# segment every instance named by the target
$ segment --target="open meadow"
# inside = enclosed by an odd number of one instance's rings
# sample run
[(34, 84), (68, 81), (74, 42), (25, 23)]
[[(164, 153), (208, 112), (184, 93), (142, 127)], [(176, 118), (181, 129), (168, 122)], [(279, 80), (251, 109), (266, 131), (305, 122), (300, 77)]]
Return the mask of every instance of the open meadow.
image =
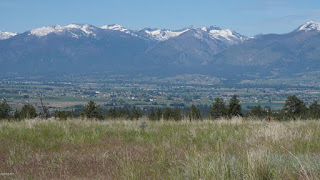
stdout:
[(320, 179), (320, 121), (303, 120), (282, 122), (248, 121), (237, 117), (231, 120), (221, 120), (213, 121), (207, 120), (190, 122), (186, 120), (177, 122), (173, 121), (148, 121), (142, 119), (138, 121), (114, 120), (99, 121), (75, 119), (66, 121), (50, 120), (28, 120), (17, 122), (0, 121), (0, 179), (151, 179), (300, 179)]

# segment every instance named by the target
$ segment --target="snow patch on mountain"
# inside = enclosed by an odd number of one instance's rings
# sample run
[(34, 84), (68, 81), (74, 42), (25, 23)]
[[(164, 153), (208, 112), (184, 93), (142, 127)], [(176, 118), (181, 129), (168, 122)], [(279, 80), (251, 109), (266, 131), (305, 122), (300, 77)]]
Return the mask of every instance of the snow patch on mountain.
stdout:
[(186, 29), (178, 31), (164, 30), (157, 29), (153, 30), (148, 30), (146, 29), (143, 31), (154, 39), (160, 41), (164, 41), (174, 37), (176, 37), (190, 30), (191, 29)]
[(5, 32), (0, 31), (0, 40), (5, 40), (17, 35), (17, 33)]
[(312, 21), (310, 21), (304, 24), (298, 28), (298, 31), (305, 31), (305, 32), (314, 30), (319, 31), (320, 31), (320, 23), (318, 22)]

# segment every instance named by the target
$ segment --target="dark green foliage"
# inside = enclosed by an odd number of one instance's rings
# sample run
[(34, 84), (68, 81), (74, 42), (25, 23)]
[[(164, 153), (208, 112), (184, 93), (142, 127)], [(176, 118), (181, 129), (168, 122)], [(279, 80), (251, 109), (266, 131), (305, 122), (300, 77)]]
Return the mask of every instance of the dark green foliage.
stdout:
[(190, 121), (193, 120), (201, 120), (202, 118), (200, 111), (195, 105), (192, 105), (187, 115)]
[(156, 114), (153, 109), (152, 111), (151, 109), (151, 111), (148, 116), (148, 119), (152, 121), (155, 121), (156, 119)]
[(173, 119), (173, 113), (171, 108), (167, 107), (166, 107), (163, 113), (163, 119), (165, 120), (169, 120)]
[(217, 119), (225, 117), (227, 117), (227, 111), (228, 113), (224, 100), (221, 98), (216, 98), (214, 103), (213, 104), (210, 114), (213, 119)]
[(82, 109), (81, 115), (87, 118), (91, 119), (96, 118), (94, 119), (98, 119), (100, 120), (104, 118), (103, 116), (104, 116), (100, 109), (98, 107), (95, 103), (96, 102), (90, 101), (89, 101), (87, 105)]
[[(256, 106), (250, 109), (250, 111), (248, 111), (245, 115), (245, 117), (257, 118), (259, 119), (264, 118), (268, 116), (268, 111), (267, 111), (264, 109), (259, 105), (257, 106)], [(270, 110), (269, 110), (270, 112), (272, 111)]]
[(178, 121), (182, 120), (183, 116), (182, 115), (179, 108), (175, 108), (173, 111), (173, 120)]
[(165, 108), (163, 115), (163, 119), (166, 120), (173, 120), (178, 121), (182, 119), (183, 118), (179, 108), (175, 108), (173, 111), (171, 108), (167, 107), (168, 108)]
[(155, 113), (155, 120), (160, 121), (162, 117), (162, 110), (159, 108), (157, 108), (157, 111)]
[(318, 104), (318, 101), (316, 101), (310, 105), (308, 111), (308, 117), (312, 119), (320, 119), (320, 104)]
[(118, 113), (118, 117), (121, 118), (125, 118), (125, 119), (129, 118), (130, 112), (127, 108), (120, 108)]
[(0, 119), (8, 119), (10, 117), (10, 113), (12, 109), (11, 108), (7, 103), (6, 99), (2, 100), (2, 101), (0, 105)]
[(285, 104), (280, 113), (279, 119), (294, 119), (304, 117), (307, 113), (307, 108), (304, 102), (305, 101), (303, 101), (299, 99), (298, 99), (295, 95), (287, 97)]
[(19, 115), (18, 115), (14, 115), (18, 117), (19, 116), (19, 119), (31, 119), (37, 117), (36, 108), (35, 110), (34, 106), (30, 105), (24, 105), (19, 113), (16, 111)]
[(118, 115), (115, 108), (110, 108), (108, 111), (107, 116), (108, 118), (115, 119), (119, 116)]
[(142, 117), (142, 115), (140, 111), (138, 109), (134, 108), (133, 108), (130, 114), (130, 119), (132, 120), (136, 119), (134, 120), (137, 120)]
[(73, 118), (72, 112), (70, 111), (65, 111), (55, 110), (53, 113), (53, 117), (57, 119), (63, 120), (67, 120), (69, 118)]
[(229, 117), (238, 116), (242, 116), (241, 111), (241, 107), (240, 102), (237, 97), (237, 95), (233, 95), (229, 103), (228, 112)]
[(15, 120), (21, 120), (20, 115), (20, 111), (16, 110), (14, 113), (13, 118)]

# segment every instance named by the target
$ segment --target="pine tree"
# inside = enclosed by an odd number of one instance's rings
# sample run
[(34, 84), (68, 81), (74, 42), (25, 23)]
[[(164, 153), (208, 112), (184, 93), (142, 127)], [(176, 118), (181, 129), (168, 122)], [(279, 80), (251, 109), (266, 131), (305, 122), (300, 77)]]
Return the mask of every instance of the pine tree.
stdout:
[(137, 120), (142, 117), (142, 113), (141, 115), (140, 111), (137, 110), (139, 109), (133, 108), (131, 114), (130, 115), (130, 119), (133, 120), (133, 119)]
[(215, 98), (215, 102), (213, 104), (210, 114), (213, 119), (218, 119), (223, 117), (227, 117), (227, 109), (223, 99), (221, 98)]
[(167, 107), (166, 107), (163, 113), (163, 119), (166, 120), (171, 120), (173, 118), (172, 115), (173, 114), (171, 108)]
[(175, 108), (172, 112), (172, 114), (173, 120), (178, 121), (182, 120), (183, 117), (181, 113), (179, 108)]
[(307, 108), (303, 100), (298, 99), (295, 95), (291, 96), (290, 96), (286, 99), (284, 107), (282, 109), (280, 114), (282, 119), (294, 119), (298, 118), (303, 117), (307, 114)]
[(20, 113), (20, 118), (23, 119), (32, 119), (36, 117), (37, 117), (36, 108), (35, 110), (34, 106), (30, 105), (24, 105), (21, 110)]
[(148, 119), (152, 121), (155, 121), (156, 119), (156, 114), (153, 109), (152, 109), (148, 116)]
[(242, 116), (241, 111), (241, 107), (240, 102), (237, 97), (237, 95), (233, 95), (229, 103), (228, 112), (228, 114), (230, 118), (236, 116)]
[(160, 121), (162, 118), (162, 110), (159, 108), (157, 108), (157, 110), (155, 114), (155, 120)]
[(96, 104), (94, 103), (96, 102), (90, 101), (89, 101), (87, 105), (82, 109), (81, 115), (84, 116), (89, 119), (93, 119), (93, 118), (101, 120), (102, 118), (103, 120), (103, 114)]
[(259, 104), (258, 106), (254, 106), (254, 107), (250, 109), (250, 111), (245, 114), (245, 117), (251, 117), (260, 119), (265, 118), (268, 114), (269, 113), (260, 106)]
[(320, 104), (318, 104), (318, 101), (313, 102), (309, 107), (308, 112), (308, 117), (312, 119), (320, 119)]
[(201, 120), (202, 118), (200, 111), (195, 105), (192, 105), (190, 108), (190, 109), (187, 115), (190, 121), (193, 120)]
[(129, 117), (130, 115), (130, 111), (126, 108), (120, 108), (120, 109), (118, 114), (119, 118), (122, 118), (127, 119), (131, 117)]
[(109, 109), (107, 114), (108, 118), (115, 119), (116, 119), (118, 115), (115, 108), (111, 108)]
[(7, 103), (6, 99), (5, 99), (1, 102), (0, 107), (0, 119), (8, 119), (10, 117), (10, 113), (12, 109), (11, 108)]

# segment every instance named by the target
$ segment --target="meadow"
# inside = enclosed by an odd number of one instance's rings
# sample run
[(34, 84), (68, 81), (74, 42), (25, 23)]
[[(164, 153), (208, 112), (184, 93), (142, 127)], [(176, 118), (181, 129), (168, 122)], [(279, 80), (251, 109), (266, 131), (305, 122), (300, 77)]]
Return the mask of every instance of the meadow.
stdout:
[(117, 120), (110, 120), (102, 121), (73, 119), (65, 121), (36, 119), (17, 122), (0, 121), (0, 179), (151, 179), (265, 179), (320, 179), (320, 121), (310, 120), (303, 120), (280, 122), (270, 122), (255, 120), (245, 120), (241, 118), (234, 118), (230, 120), (207, 120), (190, 122), (186, 120), (177, 122), (173, 121), (160, 121), (154, 122), (142, 119), (137, 121)]

